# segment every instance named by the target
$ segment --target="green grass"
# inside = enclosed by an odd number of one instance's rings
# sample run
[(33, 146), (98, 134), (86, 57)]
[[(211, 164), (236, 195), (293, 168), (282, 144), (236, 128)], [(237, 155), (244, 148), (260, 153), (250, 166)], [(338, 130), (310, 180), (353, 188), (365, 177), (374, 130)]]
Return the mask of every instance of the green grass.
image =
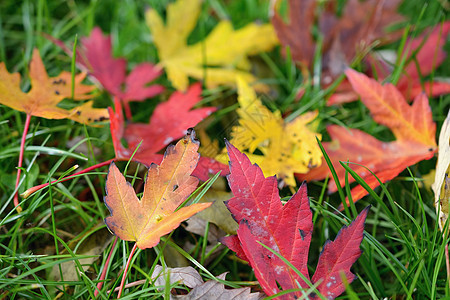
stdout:
[[(103, 202), (106, 168), (49, 187), (24, 200), (20, 198), (23, 211), (17, 214), (12, 203), (21, 136), (26, 115), (0, 105), (0, 297), (4, 299), (72, 299), (93, 299), (99, 275), (112, 251), (111, 265), (99, 295), (100, 299), (111, 299), (107, 291), (119, 286), (122, 271), (133, 244), (119, 240), (116, 247), (112, 250), (112, 238), (103, 221), (109, 213)], [(358, 277), (340, 299), (439, 299), (450, 296), (449, 283), (446, 275), (444, 248), (449, 239), (442, 236), (436, 221), (433, 192), (422, 184), (423, 177), (435, 168), (435, 159), (411, 167), (391, 182), (383, 184), (369, 195), (341, 213), (335, 211), (350, 189), (345, 187), (338, 193), (327, 195), (322, 181), (308, 184), (314, 218), (314, 231), (309, 260), (310, 274), (314, 271), (322, 245), (328, 239), (334, 239), (336, 233), (367, 205), (372, 205), (366, 223), (365, 238), (361, 246), (363, 253), (352, 269)], [(112, 34), (114, 55), (127, 57), (131, 66), (141, 62), (158, 62), (157, 53), (151, 39), (151, 34), (144, 21), (145, 8), (151, 5), (161, 12), (169, 1), (88, 1), (2, 0), (0, 4), (0, 61), (5, 63), (9, 71), (19, 72), (26, 77), (33, 47), (38, 47), (50, 76), (71, 68), (71, 59), (40, 34), (47, 33), (68, 43), (87, 35), (95, 25)], [(115, 156), (108, 126), (93, 129), (68, 120), (50, 120), (33, 117), (26, 141), (23, 177), (19, 192), (36, 185), (60, 178), (75, 165), (85, 168)], [(165, 264), (172, 267), (192, 265), (207, 279), (229, 271), (225, 284), (231, 287), (252, 286), (256, 291), (255, 278), (250, 267), (237, 260), (231, 251), (222, 248), (215, 256), (205, 257), (208, 231), (204, 236), (194, 235), (181, 227), (163, 239), (158, 246), (136, 253), (126, 281), (131, 282), (148, 279), (144, 284), (125, 289), (122, 299), (157, 299), (165, 296), (174, 285), (157, 289), (150, 276), (156, 264)], [(328, 92), (308, 86), (308, 95), (300, 103), (293, 100), (302, 78), (300, 73), (289, 59), (284, 59), (278, 48), (253, 59), (270, 75), (268, 80), (276, 88), (276, 95), (262, 95), (264, 101), (270, 108), (292, 113), (290, 118), (307, 110), (318, 109), (322, 121), (318, 129), (325, 134), (325, 125), (333, 123), (361, 129), (384, 141), (392, 140), (392, 133), (372, 120), (366, 107), (358, 102), (339, 107), (327, 107), (324, 102)], [(191, 43), (200, 40), (223, 18), (230, 19), (237, 28), (254, 21), (268, 22), (268, 2), (260, 0), (205, 0), (199, 23), (190, 37)], [(417, 35), (426, 27), (449, 17), (438, 0), (426, 3), (418, 1), (405, 1), (400, 11), (409, 18), (413, 34)], [(225, 88), (204, 91), (205, 102), (221, 106), (208, 130), (211, 136), (222, 141), (229, 132), (223, 130), (233, 118), (229, 112), (235, 109), (235, 91)], [(142, 103), (132, 103), (132, 110), (138, 112), (132, 120), (146, 123), (157, 101), (167, 98), (168, 93)], [(439, 129), (450, 106), (450, 95), (430, 99), (434, 119)], [(142, 182), (144, 168), (131, 162), (127, 173), (138, 187)], [(434, 72), (433, 77), (450, 77), (448, 56), (443, 65)], [(96, 104), (105, 107), (113, 103), (105, 92), (98, 97)], [(67, 144), (75, 138), (88, 147), (82, 155), (76, 147)], [(183, 248), (187, 241), (195, 247), (187, 253)], [(25, 91), (31, 86), (26, 78), (21, 84)], [(102, 246), (97, 251), (87, 254), (94, 244)], [(401, 50), (401, 43), (387, 46), (394, 50)], [(71, 274), (62, 266), (72, 261)], [(158, 83), (171, 86), (163, 75)], [(292, 193), (287, 188), (280, 193), (286, 197)], [(365, 184), (348, 170), (358, 183)], [(82, 259), (92, 259), (84, 267)], [(395, 71), (401, 72), (401, 65)]]

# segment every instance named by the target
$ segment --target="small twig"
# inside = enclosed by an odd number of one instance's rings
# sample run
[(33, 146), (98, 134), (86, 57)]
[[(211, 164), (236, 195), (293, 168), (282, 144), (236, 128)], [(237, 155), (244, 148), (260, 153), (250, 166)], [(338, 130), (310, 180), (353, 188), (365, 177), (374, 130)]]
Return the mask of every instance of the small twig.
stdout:
[(16, 182), (15, 189), (15, 193), (13, 202), (15, 207), (17, 211), (19, 214), (22, 210), (21, 206), (19, 206), (18, 191), (19, 182), (20, 182), (21, 169), (23, 161), (24, 150), (25, 146), (26, 136), (28, 132), (29, 127), (31, 118), (31, 114), (27, 114), (24, 126), (24, 128), (22, 136), (20, 150), (19, 155), (18, 168)]
[(97, 285), (96, 289), (94, 293), (94, 295), (96, 298), (98, 294), (101, 289), (104, 282), (103, 280), (105, 279), (107, 271), (109, 270), (110, 263), (111, 257), (117, 243), (118, 239), (118, 237), (116, 236), (113, 242), (113, 244), (110, 251), (99, 279), (100, 281)]
[[(84, 174), (101, 167), (109, 165), (109, 164), (117, 159), (114, 158), (109, 160), (108, 160), (92, 166), (82, 170), (78, 172), (63, 178), (52, 181), (51, 184), (53, 184), (66, 181), (78, 176)], [(43, 188), (47, 187), (50, 183), (47, 183), (39, 185), (30, 188), (20, 195), (24, 198), (28, 197), (35, 192), (38, 191)]]
[(122, 278), (117, 299), (119, 299), (121, 296), (125, 282), (129, 266), (131, 262), (133, 256), (137, 248), (137, 243), (135, 243), (131, 251), (125, 267)]

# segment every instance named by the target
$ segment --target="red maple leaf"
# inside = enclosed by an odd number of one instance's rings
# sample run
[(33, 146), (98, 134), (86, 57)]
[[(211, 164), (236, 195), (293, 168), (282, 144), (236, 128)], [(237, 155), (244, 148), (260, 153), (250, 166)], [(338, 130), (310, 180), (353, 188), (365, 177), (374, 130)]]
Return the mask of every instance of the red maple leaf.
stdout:
[[(424, 91), (430, 98), (441, 95), (450, 93), (450, 83), (438, 80), (422, 82), (422, 78), (430, 74), (443, 63), (446, 57), (446, 53), (443, 48), (450, 31), (450, 21), (436, 26), (432, 29), (427, 30), (418, 37), (414, 39), (409, 39), (405, 45), (402, 56), (406, 57), (406, 65), (396, 85), (398, 89), (407, 100), (412, 100)], [(334, 94), (328, 100), (327, 105), (341, 104), (351, 102), (358, 99), (358, 95), (354, 92), (352, 87), (348, 80), (344, 80), (339, 86)], [(392, 67), (383, 60), (373, 55), (369, 55), (364, 63), (372, 67), (368, 69), (368, 76), (373, 77), (371, 70), (375, 69), (379, 81), (384, 81), (392, 72)]]
[[(343, 274), (349, 283), (356, 277), (349, 269), (361, 254), (360, 245), (363, 238), (364, 222), (368, 212), (368, 207), (359, 215), (351, 225), (342, 228), (333, 242), (327, 241), (320, 256), (316, 270), (312, 278), (310, 278), (307, 265), (310, 242), (313, 230), (312, 215), (307, 194), (306, 184), (302, 185), (296, 194), (283, 206), (278, 193), (277, 180), (275, 176), (265, 178), (261, 170), (256, 164), (252, 165), (249, 159), (232, 145), (227, 142), (227, 148), (230, 161), (230, 173), (228, 181), (234, 196), (226, 204), (235, 219), (239, 224), (237, 235), (223, 238), (222, 242), (235, 252), (240, 258), (249, 262), (253, 269), (258, 280), (265, 292), (270, 296), (280, 292), (277, 283), (285, 290), (290, 289), (307, 289), (313, 284), (317, 284), (317, 290), (328, 299), (333, 299), (342, 293), (345, 289), (342, 279)], [(289, 261), (302, 275), (302, 277), (270, 251), (263, 247), (260, 243), (269, 247)], [(281, 299), (292, 299), (296, 297), (303, 297), (302, 292), (298, 291), (279, 297)], [(315, 295), (311, 294), (309, 299), (316, 299)]]
[[(192, 109), (194, 105), (201, 101), (201, 87), (199, 83), (191, 86), (186, 93), (176, 92), (172, 94), (168, 101), (159, 104), (155, 109), (148, 124), (142, 123), (125, 123), (120, 99), (115, 98), (115, 112), (110, 106), (108, 109), (110, 120), (110, 129), (116, 157), (100, 163), (58, 180), (58, 182), (69, 180), (77, 176), (107, 165), (116, 160), (129, 160), (136, 149), (136, 152), (132, 159), (149, 166), (153, 163), (159, 164), (163, 160), (163, 155), (158, 153), (170, 143), (182, 137), (187, 133), (189, 128), (193, 127), (207, 116), (217, 109), (214, 107), (209, 107), (196, 109)], [(226, 166), (217, 162), (213, 163), (210, 158), (201, 157), (197, 166), (192, 175), (204, 181), (209, 180), (209, 174), (214, 174), (222, 170), (221, 175), (227, 175)], [(29, 188), (22, 196), (26, 198), (36, 191), (50, 185), (48, 183)], [(126, 148), (122, 143), (122, 139), (126, 141), (128, 145)], [(137, 150), (138, 143), (142, 143)]]
[[(386, 1), (370, 0), (363, 1), (353, 0), (347, 1), (340, 17), (337, 16), (337, 1), (328, 1), (320, 14), (315, 14), (319, 3), (315, 0), (289, 0), (289, 20), (287, 24), (276, 11), (271, 20), (281, 44), (285, 47), (289, 46), (293, 60), (299, 62), (304, 71), (312, 66), (317, 48), (316, 41), (313, 35), (316, 19), (318, 28), (323, 39), (321, 50), (322, 56), (322, 81), (328, 85), (348, 67), (356, 55), (363, 53), (370, 49), (375, 41), (379, 43), (386, 43), (393, 40), (399, 35), (399, 31), (390, 34), (385, 30), (388, 25), (404, 20), (396, 11), (401, 1), (397, 0)], [(283, 1), (275, 1), (279, 3)]]
[[(376, 122), (389, 128), (397, 140), (389, 142), (383, 142), (364, 132), (356, 129), (351, 129), (331, 124), (327, 129), (332, 141), (322, 144), (330, 158), (338, 176), (341, 185), (345, 185), (345, 177), (346, 171), (339, 162), (352, 162), (351, 168), (362, 177), (372, 189), (380, 184), (365, 167), (369, 168), (383, 182), (392, 179), (409, 166), (423, 160), (432, 158), (437, 148), (435, 138), (436, 125), (432, 119), (432, 114), (427, 97), (423, 93), (417, 96), (410, 106), (395, 86), (390, 83), (383, 85), (354, 70), (348, 69), (346, 74), (355, 91), (360, 95), (362, 101), (370, 111), (373, 118)], [(304, 180), (322, 179), (331, 174), (326, 163), (304, 175), (297, 173), (297, 178)], [(352, 189), (352, 201), (357, 201), (368, 192), (360, 186)], [(335, 181), (330, 179), (329, 188), (330, 193), (338, 190)], [(349, 178), (349, 182), (353, 182), (354, 178)]]
[[(102, 85), (104, 89), (114, 96), (120, 99), (124, 104), (127, 118), (131, 119), (132, 115), (129, 106), (129, 101), (141, 101), (159, 94), (165, 89), (159, 84), (147, 85), (162, 74), (162, 70), (149, 63), (142, 63), (135, 66), (131, 72), (127, 75), (127, 60), (123, 58), (114, 58), (112, 54), (112, 47), (111, 36), (108, 35), (104, 36), (100, 28), (96, 26), (92, 31), (90, 36), (81, 38), (81, 47), (77, 49), (77, 64)], [(71, 55), (71, 49), (59, 40), (49, 37), (54, 43)]]
[[(214, 107), (209, 107), (192, 109), (194, 105), (201, 101), (201, 85), (198, 83), (191, 86), (186, 93), (178, 92), (174, 92), (171, 96), (168, 101), (158, 104), (151, 117), (149, 123), (129, 123), (125, 125), (120, 101), (115, 100), (115, 112), (109, 107), (111, 133), (116, 156), (117, 159), (126, 160), (130, 158), (137, 147), (142, 141), (133, 158), (134, 160), (142, 163), (148, 166), (152, 163), (160, 163), (164, 155), (158, 153), (170, 143), (177, 140), (185, 135), (188, 128), (193, 127), (217, 109)], [(202, 180), (207, 180), (210, 173), (215, 173), (220, 170), (224, 170), (226, 166), (217, 162), (213, 165), (208, 158), (201, 158), (197, 167), (192, 174)], [(122, 137), (127, 142), (128, 147), (124, 146), (121, 141)]]

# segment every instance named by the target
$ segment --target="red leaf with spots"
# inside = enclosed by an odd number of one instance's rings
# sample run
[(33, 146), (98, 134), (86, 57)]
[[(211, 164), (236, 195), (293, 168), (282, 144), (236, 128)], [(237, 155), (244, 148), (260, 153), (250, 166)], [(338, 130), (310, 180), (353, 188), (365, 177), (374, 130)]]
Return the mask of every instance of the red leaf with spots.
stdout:
[[(186, 93), (178, 92), (174, 92), (171, 96), (168, 101), (158, 104), (151, 117), (149, 123), (131, 123), (125, 124), (120, 101), (116, 97), (115, 106), (115, 112), (109, 107), (111, 133), (116, 156), (117, 159), (125, 160), (129, 159), (141, 141), (142, 143), (137, 150), (133, 159), (149, 166), (152, 163), (159, 163), (162, 159), (162, 155), (158, 153), (170, 143), (177, 140), (185, 135), (188, 128), (193, 127), (217, 109), (214, 107), (209, 107), (193, 109), (194, 106), (201, 101), (201, 88), (200, 84), (195, 84), (190, 87)], [(198, 167), (193, 174), (203, 180), (208, 178), (208, 171), (215, 173), (221, 169), (216, 166), (208, 166), (209, 160), (201, 159)], [(122, 143), (123, 138), (129, 146), (125, 147)]]
[[(310, 278), (307, 265), (310, 242), (313, 230), (312, 215), (307, 194), (306, 184), (302, 185), (296, 194), (283, 206), (278, 193), (277, 180), (275, 176), (265, 178), (261, 170), (256, 164), (252, 165), (249, 159), (232, 145), (227, 142), (227, 148), (230, 161), (230, 173), (228, 181), (234, 196), (226, 204), (235, 219), (239, 224), (237, 235), (224, 238), (222, 242), (235, 252), (242, 259), (248, 261), (254, 270), (256, 276), (266, 294), (273, 295), (280, 292), (277, 283), (281, 286), (282, 290), (303, 288), (307, 289), (313, 284), (317, 284), (317, 291), (332, 300), (346, 290), (342, 280), (343, 273), (350, 283), (356, 276), (349, 270), (361, 254), (359, 246), (363, 238), (364, 222), (368, 212), (368, 207), (363, 211), (351, 225), (343, 227), (334, 242), (327, 242), (321, 255), (314, 276)], [(302, 277), (270, 251), (264, 248), (260, 243), (269, 247), (289, 261), (301, 273)], [(299, 291), (280, 296), (280, 299), (291, 299), (295, 296), (301, 298), (303, 293)], [(315, 299), (316, 295), (310, 294), (310, 298)]]

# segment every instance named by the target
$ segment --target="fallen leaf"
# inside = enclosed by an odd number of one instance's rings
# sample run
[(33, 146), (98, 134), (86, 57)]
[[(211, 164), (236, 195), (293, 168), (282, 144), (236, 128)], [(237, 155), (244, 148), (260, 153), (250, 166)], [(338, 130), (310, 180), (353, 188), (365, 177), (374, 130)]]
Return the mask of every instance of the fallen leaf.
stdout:
[[(164, 90), (163, 86), (157, 84), (149, 85), (149, 83), (161, 75), (162, 70), (149, 63), (142, 63), (135, 66), (131, 72), (127, 75), (127, 62), (125, 58), (113, 58), (111, 36), (108, 35), (104, 36), (100, 28), (96, 26), (91, 32), (91, 36), (81, 38), (81, 45), (77, 49), (77, 63), (80, 68), (87, 72), (107, 91), (114, 96), (119, 98), (124, 104), (127, 117), (131, 119), (131, 112), (129, 106), (129, 101), (141, 101), (159, 94)], [(48, 38), (70, 55), (72, 55), (72, 50), (62, 42), (52, 37)]]
[[(376, 122), (389, 128), (397, 140), (390, 142), (383, 142), (366, 133), (356, 129), (350, 129), (335, 125), (328, 126), (327, 131), (333, 141), (322, 143), (335, 168), (341, 185), (345, 185), (345, 170), (338, 162), (351, 162), (350, 167), (363, 178), (372, 189), (380, 184), (364, 167), (369, 168), (383, 182), (391, 180), (407, 167), (423, 160), (432, 158), (436, 150), (435, 134), (436, 126), (432, 119), (432, 114), (427, 97), (423, 94), (418, 95), (410, 106), (400, 92), (390, 83), (383, 85), (354, 70), (348, 69), (346, 74), (355, 91), (361, 96), (361, 100), (367, 107)], [(298, 178), (304, 180), (322, 179), (331, 174), (326, 164), (325, 164), (305, 175), (299, 175)], [(368, 193), (360, 185), (351, 190), (353, 201), (357, 201)], [(333, 192), (337, 191), (336, 183), (331, 178), (328, 191)], [(355, 181), (350, 175), (349, 182)]]
[(433, 28), (428, 29), (417, 38), (408, 40), (403, 51), (402, 55), (406, 57), (409, 61), (403, 71), (402, 75), (398, 81), (397, 86), (402, 93), (408, 100), (417, 97), (420, 93), (424, 92), (430, 97), (436, 96), (450, 92), (450, 83), (437, 80), (422, 83), (422, 78), (430, 74), (440, 66), (444, 61), (447, 55), (444, 46), (450, 31), (450, 21), (437, 25)]
[(432, 188), (435, 194), (435, 200), (436, 212), (439, 217), (439, 226), (442, 232), (448, 219), (450, 198), (450, 110), (442, 126), (439, 138), (439, 146), (438, 159), (436, 167), (435, 182), (432, 184)]
[[(83, 270), (85, 272), (89, 269), (94, 262), (99, 259), (101, 252), (102, 254), (108, 245), (109, 245), (113, 238), (106, 228), (101, 229), (95, 228), (94, 232), (90, 231), (82, 236), (82, 244), (77, 243), (68, 244), (71, 249), (75, 248), (74, 254), (78, 257), (77, 259)], [(61, 281), (74, 281), (78, 280), (80, 270), (76, 267), (75, 260), (54, 265), (50, 273), (50, 278), (58, 282)], [(85, 258), (78, 258), (83, 257)]]
[[(422, 82), (424, 77), (430, 74), (445, 61), (446, 53), (443, 48), (450, 32), (450, 21), (436, 26), (431, 30), (427, 30), (418, 37), (414, 39), (409, 39), (405, 45), (402, 56), (406, 58), (407, 63), (396, 85), (397, 88), (408, 101), (413, 99), (424, 91), (429, 97), (435, 97), (441, 95), (450, 93), (450, 83), (436, 78), (431, 81)], [(368, 70), (368, 75), (373, 77), (372, 69), (376, 70), (376, 75), (379, 81), (383, 81), (392, 73), (393, 69), (383, 58), (375, 54), (367, 56), (366, 64), (372, 66)], [(344, 80), (339, 86), (334, 94), (327, 100), (327, 105), (333, 105), (346, 103), (354, 101), (358, 99), (358, 95), (354, 92), (348, 81)]]
[[(251, 160), (259, 165), (266, 176), (277, 174), (279, 178), (287, 185), (292, 186), (296, 185), (294, 177), (294, 173), (305, 173), (314, 167), (320, 165), (322, 154), (316, 142), (316, 137), (321, 138), (320, 134), (314, 132), (308, 128), (308, 124), (312, 122), (316, 117), (319, 112), (309, 112), (302, 115), (289, 122), (284, 121), (279, 111), (272, 112), (266, 107), (261, 102), (257, 97), (254, 90), (243, 80), (238, 78), (238, 100), (240, 107), (237, 112), (240, 118), (239, 125), (232, 128), (231, 137), (230, 142), (239, 149), (247, 154)], [(220, 162), (225, 163), (229, 160), (224, 153), (216, 157)], [(257, 151), (263, 155), (256, 154)]]
[[(363, 238), (364, 222), (368, 212), (368, 207), (348, 226), (342, 228), (333, 242), (327, 241), (320, 256), (314, 276), (310, 279), (307, 265), (309, 249), (313, 230), (312, 215), (307, 194), (306, 183), (283, 206), (278, 193), (276, 176), (265, 178), (262, 171), (256, 164), (252, 165), (248, 157), (228, 142), (227, 148), (230, 159), (230, 174), (228, 178), (229, 184), (234, 196), (226, 204), (228, 208), (239, 225), (236, 236), (225, 237), (222, 242), (237, 254), (240, 258), (249, 262), (255, 274), (265, 293), (270, 296), (274, 295), (280, 292), (278, 285), (284, 290), (301, 288), (306, 290), (313, 284), (317, 284), (317, 290), (328, 299), (334, 299), (346, 289), (340, 274), (344, 274), (349, 283), (356, 277), (349, 269), (362, 253), (359, 247)], [(264, 248), (260, 243), (270, 248), (288, 260), (302, 275), (298, 274), (270, 251)], [(302, 292), (298, 291), (279, 297), (281, 299), (290, 299), (304, 296)], [(310, 294), (310, 299), (316, 299), (316, 295)]]
[(224, 203), (232, 197), (232, 194), (229, 192), (211, 189), (207, 191), (200, 201), (202, 203), (212, 203), (212, 205), (195, 216), (197, 217), (214, 224), (224, 231), (228, 234), (235, 234), (238, 227), (238, 225), (234, 220), (231, 215)]
[(334, 0), (326, 3), (323, 11), (316, 14), (319, 2), (314, 0), (289, 0), (289, 20), (287, 24), (275, 9), (272, 19), (273, 24), (281, 44), (285, 47), (289, 47), (294, 60), (302, 64), (304, 69), (311, 68), (317, 48), (316, 40), (313, 36), (316, 18), (317, 24), (323, 39), (323, 43), (321, 47), (322, 59), (322, 80), (325, 85), (329, 84), (347, 68), (356, 56), (364, 53), (373, 46), (393, 40), (398, 34), (387, 33), (385, 29), (388, 25), (402, 21), (403, 17), (396, 12), (401, 0), (387, 1), (369, 0), (365, 1), (353, 0), (347, 1), (339, 18), (336, 14), (338, 5)]
[[(164, 249), (163, 247), (163, 251), (162, 255), (164, 255), (165, 261), (164, 261), (167, 266), (167, 267), (176, 268), (189, 266), (190, 264), (189, 260), (182, 254), (173, 246), (170, 243), (166, 243)], [(170, 241), (174, 242), (172, 238), (170, 238)], [(191, 217), (191, 218), (196, 216), (195, 215)]]
[[(185, 295), (171, 295), (171, 299), (178, 300), (189, 300), (212, 299), (242, 300), (258, 300), (264, 298), (263, 294), (259, 293), (251, 293), (251, 289), (249, 288), (225, 289), (224, 284), (220, 282), (214, 280), (210, 280), (198, 286), (191, 290), (189, 294)], [(224, 273), (216, 277), (221, 280), (225, 280), (226, 273)]]
[(224, 249), (225, 247), (220, 243), (220, 239), (227, 235), (225, 232), (212, 223), (210, 223), (199, 217), (196, 215), (186, 220), (187, 226), (184, 228), (185, 230), (203, 237), (205, 236), (205, 231), (208, 225), (207, 238), (207, 243), (202, 251), (197, 252), (198, 246), (199, 241), (194, 241), (192, 244), (189, 240), (184, 243), (183, 248), (187, 253), (193, 253), (194, 250), (197, 254), (196, 259), (203, 261), (203, 265), (206, 266), (216, 259)]
[[(205, 234), (206, 227), (209, 222), (195, 215), (186, 221), (187, 226), (184, 228), (185, 230), (198, 235), (200, 236), (204, 236)], [(225, 236), (226, 234), (216, 226), (209, 224), (207, 239), (208, 243), (215, 244), (212, 246), (214, 246), (218, 243), (219, 239)], [(196, 245), (191, 244), (193, 249)], [(207, 250), (206, 253), (208, 252)]]
[(167, 274), (169, 274), (170, 285), (177, 283), (183, 284), (190, 288), (193, 288), (200, 285), (204, 283), (204, 282), (200, 274), (191, 266), (178, 268), (164, 268), (160, 265), (156, 265), (151, 277), (155, 279), (154, 286), (160, 286), (165, 287), (166, 283)]
[[(278, 43), (273, 27), (269, 24), (262, 25), (250, 24), (237, 30), (233, 30), (232, 23), (223, 19), (204, 40), (193, 45), (187, 45), (187, 38), (196, 25), (201, 10), (202, 0), (179, 0), (168, 5), (165, 22), (155, 10), (151, 9), (146, 12), (146, 20), (149, 27), (160, 58), (160, 65), (164, 67), (169, 79), (177, 90), (186, 90), (189, 82), (188, 77), (204, 80), (207, 87), (211, 88), (223, 84), (234, 85), (236, 75), (240, 75), (248, 82), (253, 82), (257, 79), (249, 73), (250, 67), (247, 56), (270, 50)], [(260, 83), (257, 88), (265, 88)]]
[[(170, 143), (179, 139), (185, 134), (187, 129), (193, 127), (207, 116), (217, 109), (212, 107), (192, 109), (194, 105), (201, 101), (201, 88), (200, 84), (193, 84), (186, 93), (177, 92), (173, 93), (168, 101), (158, 104), (153, 113), (148, 124), (142, 123), (128, 123), (125, 127), (120, 101), (115, 100), (115, 112), (109, 107), (111, 133), (116, 156), (119, 159), (129, 159), (141, 141), (142, 142), (133, 159), (142, 163), (148, 166), (152, 163), (159, 163), (163, 157), (158, 152)], [(127, 141), (128, 148), (124, 147), (121, 142), (122, 137)]]
[[(70, 110), (63, 109), (57, 106), (64, 98), (71, 98), (72, 85), (71, 84), (72, 77), (70, 72), (63, 72), (59, 75), (55, 77), (49, 77), (46, 71), (38, 50), (35, 48), (30, 64), (30, 70), (29, 74), (31, 83), (31, 89), (26, 93), (21, 90), (20, 85), (21, 76), (17, 73), (10, 74), (6, 68), (5, 63), (0, 62), (0, 103), (27, 114), (48, 119), (63, 119), (67, 118), (85, 124), (90, 124), (108, 119), (108, 114), (106, 109), (98, 109), (92, 107), (92, 101), (87, 102)], [(82, 84), (86, 74), (79, 74), (75, 76), (75, 84), (73, 100), (84, 100), (92, 97), (91, 93), (95, 87)]]
[(160, 237), (170, 232), (178, 227), (180, 223), (196, 213), (210, 206), (210, 203), (195, 204), (178, 209), (178, 207), (197, 187), (198, 179), (190, 175), (197, 165), (199, 155), (197, 151), (199, 144), (195, 139), (195, 134), (193, 130), (174, 146), (169, 146), (160, 165), (151, 164), (148, 171), (142, 199), (138, 199), (131, 185), (127, 182), (113, 162), (110, 167), (106, 183), (106, 195), (104, 200), (111, 214), (105, 221), (108, 227), (117, 237), (127, 241), (136, 241), (137, 246), (141, 249), (151, 248), (159, 243)]

